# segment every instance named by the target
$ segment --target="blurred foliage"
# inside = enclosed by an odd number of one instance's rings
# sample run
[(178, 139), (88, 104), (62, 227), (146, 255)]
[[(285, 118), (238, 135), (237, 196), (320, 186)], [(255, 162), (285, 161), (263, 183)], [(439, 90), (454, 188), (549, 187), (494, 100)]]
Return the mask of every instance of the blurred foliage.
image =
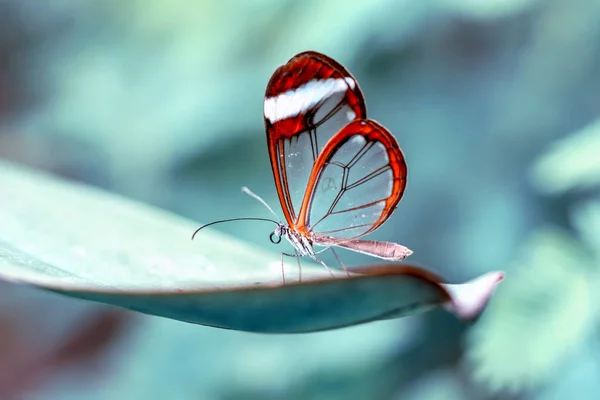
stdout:
[(595, 290), (599, 283), (596, 263), (579, 243), (565, 233), (542, 227), (539, 232), (532, 234), (515, 260), (514, 274), (510, 278), (507, 287), (492, 304), (487, 313), (469, 333), (469, 357), (475, 361), (475, 374), (478, 378), (489, 382), (492, 388), (499, 389), (505, 388), (515, 391), (545, 382), (557, 373), (566, 356), (587, 339), (593, 329), (598, 301)]
[[(238, 1), (36, 1), (0, 0), (0, 157), (59, 173), (204, 221), (237, 216), (265, 216), (264, 208), (238, 191), (245, 184), (277, 206), (262, 125), (262, 95), (271, 72), (297, 52), (311, 48), (332, 55), (351, 70), (364, 90), (370, 116), (386, 125), (398, 138), (409, 165), (408, 189), (395, 215), (371, 238), (400, 241), (416, 252), (411, 259), (457, 282), (493, 269), (505, 269), (508, 275), (486, 313), (471, 327), (457, 322), (444, 312), (328, 333), (302, 336), (259, 336), (200, 327), (123, 313), (127, 329), (118, 329), (104, 341), (94, 341), (84, 324), (106, 319), (106, 308), (5, 285), (0, 298), (0, 347), (14, 350), (0, 362), (2, 398), (61, 399), (172, 399), (337, 398), (594, 399), (600, 391), (597, 293), (600, 246), (599, 144), (600, 90), (600, 3), (596, 0), (473, 0), (349, 2)], [(239, 223), (219, 228), (259, 247), (270, 246), (267, 226)], [(86, 358), (52, 356), (79, 333)], [(371, 259), (346, 252), (342, 255), (349, 265), (367, 264)], [(94, 363), (103, 365), (103, 374), (85, 374)], [(111, 324), (98, 322), (96, 330), (109, 331)]]

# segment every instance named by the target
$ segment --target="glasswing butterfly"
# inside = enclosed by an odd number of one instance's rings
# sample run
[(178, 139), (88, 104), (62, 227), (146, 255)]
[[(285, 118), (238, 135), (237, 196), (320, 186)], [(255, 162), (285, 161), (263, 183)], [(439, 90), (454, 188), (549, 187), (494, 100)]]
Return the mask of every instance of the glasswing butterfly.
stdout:
[[(400, 261), (412, 254), (411, 250), (397, 243), (361, 239), (361, 237), (376, 230), (390, 217), (402, 197), (406, 186), (407, 168), (404, 156), (394, 136), (378, 122), (367, 118), (365, 100), (357, 82), (345, 67), (326, 55), (313, 51), (306, 51), (298, 54), (276, 70), (267, 85), (264, 103), (264, 119), (269, 154), (276, 188), (286, 223), (264, 218), (237, 218), (212, 222), (201, 227), (195, 233), (208, 225), (235, 220), (258, 220), (271, 221), (277, 225), (269, 240), (278, 244), (284, 236), (293, 247), (295, 254), (281, 253), (283, 274), (283, 256), (298, 257), (308, 256), (321, 264), (331, 273), (330, 268), (316, 256), (329, 248), (343, 268), (347, 271), (333, 247), (339, 247), (391, 261)], [(244, 187), (243, 191), (260, 201), (276, 216), (278, 216), (265, 201)], [(315, 245), (324, 249), (315, 252)]]

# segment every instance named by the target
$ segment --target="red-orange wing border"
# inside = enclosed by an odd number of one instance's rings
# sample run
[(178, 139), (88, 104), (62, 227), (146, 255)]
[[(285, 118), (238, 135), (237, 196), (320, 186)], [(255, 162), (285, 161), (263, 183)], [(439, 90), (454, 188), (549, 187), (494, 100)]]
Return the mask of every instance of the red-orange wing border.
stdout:
[(310, 208), (319, 182), (325, 166), (334, 156), (337, 150), (352, 137), (356, 135), (362, 135), (367, 142), (379, 142), (385, 147), (389, 160), (389, 165), (393, 175), (392, 194), (387, 198), (383, 212), (377, 221), (365, 232), (358, 237), (363, 236), (377, 229), (391, 216), (401, 199), (405, 191), (407, 180), (407, 164), (403, 153), (396, 139), (387, 128), (373, 120), (355, 120), (348, 124), (327, 143), (317, 159), (310, 174), (309, 183), (300, 210), (297, 223), (291, 226), (302, 235), (310, 236)]
[[(322, 80), (332, 78), (351, 79), (354, 84), (354, 88), (348, 88), (345, 99), (354, 112), (356, 119), (365, 119), (367, 113), (365, 100), (357, 81), (344, 66), (330, 57), (315, 51), (306, 51), (296, 55), (275, 71), (267, 85), (265, 96), (265, 100), (296, 89), (313, 80)], [(293, 206), (288, 184), (285, 163), (284, 141), (312, 129), (311, 120), (314, 115), (314, 110), (310, 110), (295, 116), (272, 122), (265, 116), (264, 120), (271, 166), (278, 195), (284, 215), (288, 225), (293, 226), (300, 221)]]

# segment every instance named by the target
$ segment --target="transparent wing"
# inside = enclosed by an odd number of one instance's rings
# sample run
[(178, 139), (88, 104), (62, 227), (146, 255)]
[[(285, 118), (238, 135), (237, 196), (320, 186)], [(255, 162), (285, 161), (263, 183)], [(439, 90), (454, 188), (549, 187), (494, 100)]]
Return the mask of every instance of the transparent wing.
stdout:
[(286, 64), (276, 70), (267, 86), (264, 107), (265, 124), (271, 162), (276, 186), (284, 214), (289, 225), (298, 224), (298, 213), (308, 185), (311, 172), (316, 161), (328, 141), (349, 122), (358, 119), (366, 118), (366, 108), (363, 96), (356, 81), (347, 70), (333, 59), (316, 52), (304, 52), (294, 57)]
[(310, 178), (310, 189), (307, 193), (300, 213), (305, 225), (298, 228), (304, 230), (314, 237), (321, 237), (348, 239), (357, 238), (375, 230), (392, 214), (403, 194), (406, 185), (407, 169), (403, 154), (396, 140), (386, 128), (372, 120), (358, 120), (350, 123), (329, 142), (316, 162)]

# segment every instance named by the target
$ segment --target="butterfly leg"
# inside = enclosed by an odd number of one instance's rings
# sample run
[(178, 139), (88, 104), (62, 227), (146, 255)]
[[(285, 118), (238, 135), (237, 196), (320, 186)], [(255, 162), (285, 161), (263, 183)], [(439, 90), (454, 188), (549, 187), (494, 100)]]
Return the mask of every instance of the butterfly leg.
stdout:
[(284, 263), (283, 256), (284, 258), (284, 254), (282, 251), (281, 256), (281, 267), (282, 279), (284, 286), (285, 284), (285, 274)]
[(314, 255), (315, 254), (310, 254), (310, 257), (315, 261), (319, 263), (329, 272), (332, 277), (335, 277), (334, 273), (331, 270), (326, 264), (326, 263), (321, 260)]
[(324, 266), (327, 271), (331, 274), (331, 276), (335, 277), (335, 276), (331, 270), (326, 264), (326, 263), (316, 257), (316, 255), (322, 253), (327, 250), (331, 248), (330, 246), (328, 247), (326, 247), (316, 252), (309, 253), (308, 255), (315, 261), (319, 263), (323, 266)]
[[(298, 265), (300, 270), (299, 276), (301, 281), (301, 272), (300, 257), (302, 257), (303, 256), (299, 254), (297, 250), (295, 250), (295, 254), (283, 253), (282, 251), (281, 255), (282, 271), (282, 275), (284, 278), (284, 282), (285, 284), (284, 266), (283, 261), (283, 257), (284, 255), (290, 257), (296, 257), (298, 261)], [(335, 277), (334, 273), (331, 270), (326, 264), (326, 263), (316, 257), (316, 254), (322, 253), (324, 251), (330, 248), (328, 247), (315, 253), (309, 253), (308, 255), (315, 261), (321, 264), (331, 275), (331, 276)]]
[(299, 282), (303, 281), (302, 280), (302, 270), (300, 260), (300, 256), (299, 256), (297, 251), (295, 250), (297, 262), (298, 263), (299, 275)]
[(295, 254), (291, 254), (282, 252), (281, 255), (281, 265), (283, 282), (285, 285), (285, 278), (284, 265), (283, 256), (286, 256), (296, 258), (297, 260), (299, 271), (299, 280), (301, 283), (302, 277), (301, 266), (300, 261), (300, 257), (302, 257), (302, 255), (298, 254), (297, 250), (295, 250)]
[(350, 277), (350, 274), (348, 270), (345, 266), (343, 262), (342, 262), (340, 258), (335, 251), (333, 247), (330, 247), (331, 250), (337, 260), (343, 269), (346, 273), (347, 276)]
[(322, 253), (327, 250), (331, 248), (332, 247), (325, 247), (325, 248), (314, 253), (316, 255)]

